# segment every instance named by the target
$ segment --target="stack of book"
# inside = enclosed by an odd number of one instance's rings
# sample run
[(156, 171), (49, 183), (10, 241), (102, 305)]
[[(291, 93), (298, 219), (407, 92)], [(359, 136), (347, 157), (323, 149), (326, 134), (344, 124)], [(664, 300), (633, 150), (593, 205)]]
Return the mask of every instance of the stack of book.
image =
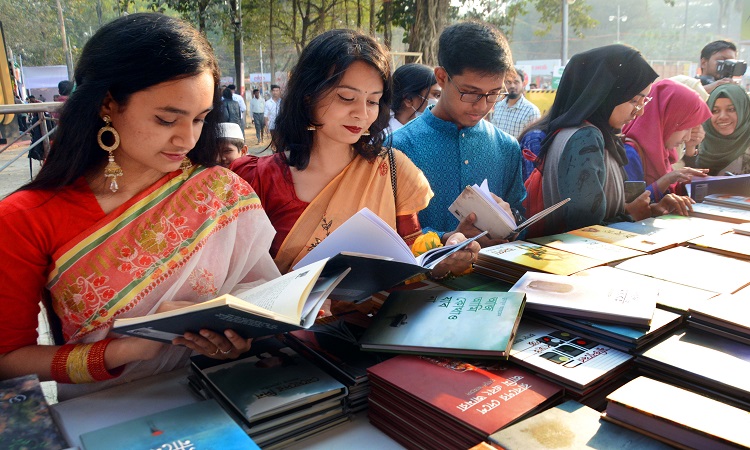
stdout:
[(392, 356), (386, 354), (360, 351), (358, 341), (373, 319), (368, 315), (356, 310), (344, 314), (322, 318), (310, 329), (291, 332), (284, 337), (286, 343), (296, 351), (314, 362), (328, 373), (348, 387), (348, 393), (346, 400), (347, 407), (350, 412), (357, 412), (367, 408), (367, 399), (370, 389), (369, 379), (367, 373), (368, 368), (387, 359)]
[(610, 394), (607, 398), (608, 402), (603, 418), (678, 448), (715, 449), (750, 448), (750, 413), (684, 389), (644, 377), (638, 377)]
[(245, 357), (229, 362), (224, 362), (202, 357), (192, 357), (192, 367), (194, 374), (189, 380), (197, 392), (206, 398), (214, 398), (242, 425), (247, 434), (262, 448), (278, 448), (350, 420), (342, 402), (348, 391), (344, 385), (276, 339), (277, 338), (255, 339), (251, 349)]
[(750, 344), (750, 293), (747, 288), (732, 295), (722, 295), (712, 300), (689, 310), (688, 325), (695, 328), (730, 339), (736, 340), (746, 344)]
[(708, 203), (697, 203), (692, 206), (692, 212), (690, 213), (692, 217), (703, 218), (730, 223), (740, 224), (750, 222), (750, 210), (727, 206)]
[(688, 247), (711, 252), (730, 257), (745, 260), (750, 260), (750, 237), (739, 233), (731, 232), (726, 234), (702, 236), (691, 240), (687, 242)]
[(617, 245), (611, 243), (589, 238), (571, 233), (563, 233), (552, 235), (528, 239), (531, 242), (560, 250), (579, 255), (602, 261), (604, 263), (611, 263), (643, 255), (644, 252)]
[(594, 259), (534, 243), (522, 241), (515, 241), (481, 249), (474, 269), (481, 274), (498, 279), (507, 283), (514, 284), (528, 271), (544, 272), (562, 275), (568, 275), (606, 263), (601, 260)]
[(407, 448), (467, 448), (486, 440), (491, 433), (544, 409), (559, 398), (563, 392), (560, 387), (525, 370), (514, 367), (502, 368), (495, 363), (491, 365), (456, 359), (400, 355), (369, 369), (372, 386), (370, 397), (369, 420), (379, 429)]
[(667, 450), (673, 448), (656, 440), (612, 423), (602, 420), (600, 412), (573, 400), (569, 400), (559, 405), (549, 409), (497, 432), (490, 436), (489, 440), (493, 445), (506, 450), (521, 450), (525, 449), (552, 450), (605, 449), (612, 450)]
[(596, 396), (610, 385), (629, 368), (629, 363), (633, 357), (628, 354), (586, 338), (524, 319), (519, 326), (516, 340), (511, 350), (510, 361), (527, 368), (542, 376), (558, 383), (566, 389), (566, 395), (570, 398), (585, 402), (587, 398)]
[(636, 366), (641, 374), (696, 391), (741, 408), (750, 410), (750, 381), (747, 376), (750, 371), (750, 345), (713, 334), (691, 328), (676, 331), (666, 339), (646, 350), (635, 359)]

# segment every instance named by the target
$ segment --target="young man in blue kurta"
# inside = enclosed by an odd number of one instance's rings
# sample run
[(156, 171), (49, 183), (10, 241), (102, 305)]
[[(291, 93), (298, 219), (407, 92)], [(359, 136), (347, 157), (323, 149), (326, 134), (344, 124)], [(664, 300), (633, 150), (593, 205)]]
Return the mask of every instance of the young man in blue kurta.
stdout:
[[(486, 178), (491, 191), (509, 204), (512, 210), (522, 212), (522, 202), (526, 195), (522, 175), (522, 154), (518, 142), (514, 138), (483, 119), (496, 102), (503, 99), (505, 73), (512, 66), (512, 58), (507, 42), (500, 32), (489, 25), (477, 22), (463, 22), (446, 28), (440, 36), (438, 58), (440, 66), (435, 68), (436, 81), (442, 88), (442, 96), (437, 104), (393, 134), (392, 146), (401, 150), (424, 172), (435, 194), (428, 207), (419, 213), (420, 224), (441, 232), (455, 229), (458, 222), (447, 208), (467, 185), (479, 184)], [(479, 233), (470, 220), (459, 226), (458, 230), (470, 237)], [(483, 238), (480, 242), (483, 246), (494, 244), (505, 240)]]

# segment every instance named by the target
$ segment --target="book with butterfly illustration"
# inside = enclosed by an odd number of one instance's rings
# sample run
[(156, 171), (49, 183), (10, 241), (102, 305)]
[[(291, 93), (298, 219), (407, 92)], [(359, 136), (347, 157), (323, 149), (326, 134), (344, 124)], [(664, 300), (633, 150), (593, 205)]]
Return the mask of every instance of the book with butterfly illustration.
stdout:
[(369, 209), (363, 208), (333, 231), (294, 266), (295, 269), (325, 258), (331, 258), (323, 275), (345, 268), (351, 269), (350, 273), (331, 293), (330, 298), (336, 300), (356, 301), (363, 300), (378, 291), (389, 289), (420, 274), (427, 273), (439, 263), (452, 254), (462, 249), (486, 233), (483, 233), (454, 245), (433, 248), (416, 257), (400, 235), (389, 225)]

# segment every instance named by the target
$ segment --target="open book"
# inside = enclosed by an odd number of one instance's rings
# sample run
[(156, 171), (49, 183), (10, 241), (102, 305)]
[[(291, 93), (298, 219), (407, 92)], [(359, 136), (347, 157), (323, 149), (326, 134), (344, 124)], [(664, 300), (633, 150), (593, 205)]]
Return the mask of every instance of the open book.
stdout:
[(431, 270), (441, 261), (485, 234), (483, 233), (454, 245), (435, 248), (415, 258), (409, 247), (398, 233), (379, 217), (367, 208), (364, 208), (341, 225), (322, 241), (294, 266), (295, 269), (325, 258), (331, 258), (323, 274), (328, 275), (330, 271), (338, 271), (344, 268), (351, 268), (351, 273), (332, 291), (330, 299), (356, 301), (365, 299), (376, 292), (390, 288), (421, 273), (425, 273)]
[(223, 295), (211, 300), (182, 308), (140, 317), (115, 319), (113, 331), (138, 337), (168, 342), (188, 331), (197, 332), (201, 329), (210, 329), (220, 333), (229, 328), (246, 338), (275, 334), (300, 329), (308, 328), (314, 323), (321, 306), (331, 292), (351, 270), (347, 267), (340, 268), (337, 272), (324, 276), (323, 271), (329, 261), (324, 259), (247, 290)]
[(450, 212), (460, 221), (472, 213), (476, 214), (477, 219), (474, 225), (479, 229), (488, 231), (490, 237), (494, 239), (503, 238), (513, 240), (525, 229), (568, 202), (570, 198), (565, 199), (541, 211), (520, 224), (516, 224), (514, 217), (501, 207), (493, 198), (488, 188), (487, 180), (485, 179), (480, 186), (476, 185), (467, 186), (449, 207)]

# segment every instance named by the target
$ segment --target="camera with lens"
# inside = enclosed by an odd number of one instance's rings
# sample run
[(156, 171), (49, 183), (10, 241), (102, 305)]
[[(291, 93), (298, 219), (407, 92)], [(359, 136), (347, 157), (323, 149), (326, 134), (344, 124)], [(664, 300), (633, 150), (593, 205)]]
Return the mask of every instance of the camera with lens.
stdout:
[(747, 63), (743, 60), (737, 60), (729, 59), (727, 60), (721, 60), (717, 61), (717, 73), (719, 74), (719, 78), (730, 78), (738, 76), (743, 76), (747, 69)]

